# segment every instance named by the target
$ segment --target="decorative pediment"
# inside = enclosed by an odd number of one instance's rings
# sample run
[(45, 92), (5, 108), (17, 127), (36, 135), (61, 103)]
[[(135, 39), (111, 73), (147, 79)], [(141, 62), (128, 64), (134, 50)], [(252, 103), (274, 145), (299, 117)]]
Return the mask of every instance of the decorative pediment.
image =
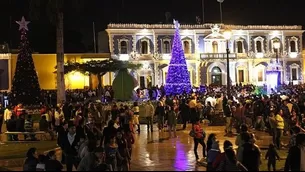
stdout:
[(289, 66), (292, 68), (300, 68), (300, 65), (299, 65), (295, 63), (294, 63)]
[(257, 37), (253, 39), (256, 41), (264, 41), (264, 38), (260, 36)]
[(216, 24), (212, 26), (211, 27), (211, 31), (212, 33), (206, 36), (204, 39), (225, 39), (224, 37), (220, 32), (220, 26)]

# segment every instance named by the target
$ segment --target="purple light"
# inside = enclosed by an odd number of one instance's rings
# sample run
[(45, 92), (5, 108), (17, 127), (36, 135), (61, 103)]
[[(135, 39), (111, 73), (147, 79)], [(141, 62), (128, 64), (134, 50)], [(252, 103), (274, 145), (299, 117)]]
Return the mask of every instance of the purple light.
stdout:
[(191, 90), (191, 86), (189, 73), (187, 67), (186, 60), (184, 55), (184, 51), (182, 47), (182, 44), (179, 31), (179, 23), (176, 21), (174, 21), (175, 27), (175, 33), (172, 47), (172, 51), (170, 63), (168, 69), (168, 74), (167, 74), (165, 87), (166, 95), (179, 95), (185, 93), (183, 92), (189, 93)]

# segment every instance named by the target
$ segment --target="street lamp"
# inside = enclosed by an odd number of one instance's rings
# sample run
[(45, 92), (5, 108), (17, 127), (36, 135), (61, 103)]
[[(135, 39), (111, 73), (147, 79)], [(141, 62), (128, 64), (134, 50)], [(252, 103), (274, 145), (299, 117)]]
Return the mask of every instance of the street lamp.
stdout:
[(223, 34), (223, 35), (226, 40), (226, 53), (227, 57), (226, 55), (227, 67), (227, 95), (229, 99), (230, 93), (230, 73), (229, 58), (230, 51), (229, 46), (229, 41), (231, 38), (232, 34), (231, 30), (225, 30)]

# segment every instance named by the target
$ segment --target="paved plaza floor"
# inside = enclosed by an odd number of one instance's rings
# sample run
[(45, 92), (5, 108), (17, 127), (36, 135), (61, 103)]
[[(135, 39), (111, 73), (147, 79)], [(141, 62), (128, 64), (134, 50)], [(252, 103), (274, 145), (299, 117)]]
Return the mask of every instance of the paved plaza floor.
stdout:
[[(178, 125), (177, 138), (169, 138), (169, 132), (159, 132), (156, 126), (154, 127), (155, 131), (151, 133), (152, 132), (147, 132), (146, 125), (141, 125), (141, 134), (135, 134), (135, 143), (133, 147), (131, 166), (131, 170), (136, 171), (162, 171), (160, 170), (169, 171), (205, 171), (205, 167), (202, 165), (197, 163), (193, 151), (193, 140), (188, 134), (190, 130), (191, 126), (190, 124), (186, 130), (179, 130), (182, 126)], [(211, 133), (215, 133), (217, 137), (220, 142), (220, 146), (222, 150), (224, 140), (230, 140), (234, 145), (235, 137), (224, 137), (224, 126), (204, 126), (207, 136)], [(203, 147), (199, 146), (198, 151), (200, 158), (202, 158), (202, 148)], [(15, 171), (23, 169), (18, 165), (20, 167), (8, 168)], [(60, 149), (57, 153), (58, 157), (62, 156)], [(260, 142), (268, 142), (266, 133), (265, 141)], [(20, 162), (15, 162), (17, 166)]]

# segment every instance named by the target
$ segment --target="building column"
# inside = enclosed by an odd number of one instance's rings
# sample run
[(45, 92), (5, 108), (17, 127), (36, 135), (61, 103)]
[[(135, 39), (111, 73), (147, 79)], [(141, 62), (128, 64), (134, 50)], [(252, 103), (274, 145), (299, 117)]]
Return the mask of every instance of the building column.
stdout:
[(200, 71), (200, 64), (201, 63), (197, 62), (195, 64), (195, 84), (198, 86), (200, 86), (199, 77), (200, 73), (199, 69)]
[(253, 68), (253, 64), (251, 60), (248, 60), (248, 71), (247, 69), (248, 74), (247, 72), (248, 78), (248, 83), (253, 84), (255, 80), (254, 77), (253, 72), (254, 72)]

